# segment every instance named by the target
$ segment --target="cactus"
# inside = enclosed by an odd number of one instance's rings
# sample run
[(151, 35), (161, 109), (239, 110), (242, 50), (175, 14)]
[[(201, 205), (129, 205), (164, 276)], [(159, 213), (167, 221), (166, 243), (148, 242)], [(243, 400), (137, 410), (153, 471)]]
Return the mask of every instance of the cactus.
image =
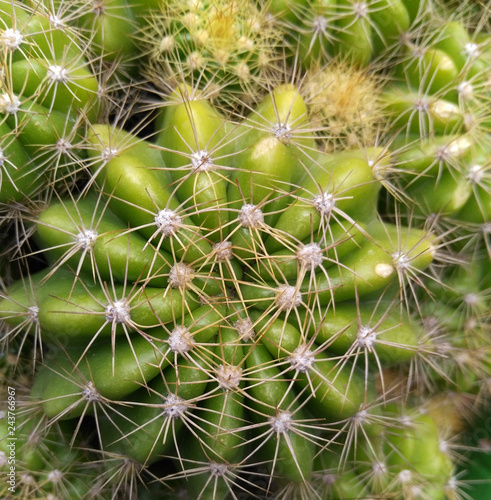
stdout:
[(1, 485), (2, 498), (73, 498), (308, 499), (389, 498), (437, 500), (480, 497), (489, 491), (483, 467), (474, 464), (486, 442), (460, 436), (477, 430), (490, 403), (489, 303), (491, 282), (488, 77), (491, 6), (465, 2), (461, 8), (442, 0), (299, 1), (277, 0), (256, 2), (214, 1), (167, 2), (0, 0), (1, 89), (0, 93), (2, 241), (0, 260), (1, 380), (5, 405), (0, 410), (0, 469), (7, 479)]

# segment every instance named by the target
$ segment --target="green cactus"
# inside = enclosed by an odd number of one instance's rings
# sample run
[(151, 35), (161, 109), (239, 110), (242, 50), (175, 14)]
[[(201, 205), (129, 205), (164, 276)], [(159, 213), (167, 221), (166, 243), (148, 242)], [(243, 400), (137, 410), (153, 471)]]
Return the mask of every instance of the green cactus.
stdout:
[(65, 499), (149, 498), (346, 500), (352, 498), (451, 500), (482, 494), (483, 468), (465, 462), (461, 433), (476, 431), (490, 404), (491, 354), (489, 343), (491, 273), (489, 151), (490, 2), (479, 11), (471, 1), (458, 8), (443, 0), (229, 1), (147, 1), (0, 0), (1, 91), (0, 95), (1, 251), (0, 258), (0, 378), (5, 402), (0, 409), (0, 469), (7, 479), (0, 487), (1, 497)]

